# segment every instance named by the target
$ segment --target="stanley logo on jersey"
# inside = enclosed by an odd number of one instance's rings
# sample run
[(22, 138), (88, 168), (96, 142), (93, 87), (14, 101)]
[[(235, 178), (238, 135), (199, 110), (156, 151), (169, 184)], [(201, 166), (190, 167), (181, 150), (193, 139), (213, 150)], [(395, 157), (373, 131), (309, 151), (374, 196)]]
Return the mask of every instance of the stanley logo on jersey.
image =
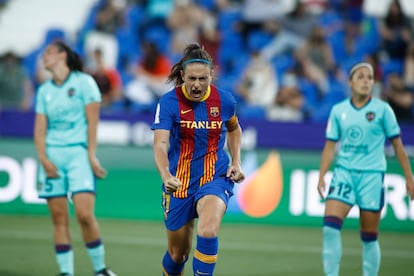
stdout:
[(198, 129), (221, 129), (222, 125), (222, 121), (189, 121), (184, 120), (180, 121), (181, 128)]
[(210, 107), (210, 115), (213, 117), (218, 117), (219, 115), (219, 107)]
[(366, 119), (370, 122), (374, 120), (376, 115), (375, 114), (374, 112), (370, 111), (366, 113)]
[(67, 92), (69, 97), (72, 97), (74, 95), (75, 91), (75, 89), (73, 88), (69, 88), (68, 92)]

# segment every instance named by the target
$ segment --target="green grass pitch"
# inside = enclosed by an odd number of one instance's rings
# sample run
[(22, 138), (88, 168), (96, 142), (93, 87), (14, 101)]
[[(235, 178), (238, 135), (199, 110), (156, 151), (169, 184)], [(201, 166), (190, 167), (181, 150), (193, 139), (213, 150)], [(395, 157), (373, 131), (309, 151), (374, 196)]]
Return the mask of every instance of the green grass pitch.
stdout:
[[(215, 276), (265, 276), (322, 275), (321, 256), (321, 228), (307, 228), (244, 224), (233, 224), (227, 222), (222, 225), (220, 232), (220, 245), (219, 256)], [(58, 271), (53, 250), (51, 219), (44, 216), (22, 216), (0, 215), (0, 276), (41, 276), (56, 275)], [(107, 265), (121, 276), (153, 276), (161, 275), (160, 262), (166, 246), (166, 236), (162, 222), (154, 221), (111, 220), (99, 218), (100, 225), (107, 256)], [(380, 275), (405, 276), (414, 275), (414, 233), (383, 232), (379, 236), (382, 252), (382, 261)], [(344, 229), (342, 233), (343, 247), (343, 255), (340, 275), (361, 275), (361, 247), (358, 230)], [(75, 257), (75, 270), (77, 276), (92, 275), (92, 268), (81, 238), (78, 224), (72, 218), (71, 227)], [(185, 271), (185, 276), (192, 275), (191, 256)]]

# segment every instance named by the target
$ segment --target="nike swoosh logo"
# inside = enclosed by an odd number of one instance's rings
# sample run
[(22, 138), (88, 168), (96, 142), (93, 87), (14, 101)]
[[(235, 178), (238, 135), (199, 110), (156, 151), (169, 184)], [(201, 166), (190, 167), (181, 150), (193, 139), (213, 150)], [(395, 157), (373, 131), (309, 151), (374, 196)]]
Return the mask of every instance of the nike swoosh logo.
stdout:
[(200, 272), (198, 269), (196, 272), (196, 275), (201, 275), (199, 276), (204, 275), (210, 275), (210, 273), (208, 273)]
[(185, 114), (191, 112), (192, 110), (193, 109), (189, 109), (187, 110), (181, 110), (181, 114)]

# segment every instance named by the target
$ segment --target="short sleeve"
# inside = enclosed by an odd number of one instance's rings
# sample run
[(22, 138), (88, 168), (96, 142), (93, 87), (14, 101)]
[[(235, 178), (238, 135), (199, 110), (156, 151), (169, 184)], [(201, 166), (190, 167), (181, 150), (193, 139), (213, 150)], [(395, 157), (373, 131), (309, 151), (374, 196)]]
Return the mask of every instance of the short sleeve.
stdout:
[(151, 127), (152, 130), (158, 129), (171, 130), (173, 126), (175, 113), (171, 110), (173, 106), (173, 105), (169, 96), (169, 94), (167, 94), (162, 97), (157, 105), (154, 120)]
[(46, 108), (44, 96), (44, 92), (43, 91), (42, 86), (40, 86), (37, 93), (36, 97), (35, 112), (38, 113), (42, 114), (46, 114)]
[(84, 79), (82, 83), (82, 95), (85, 106), (93, 102), (101, 102), (101, 94), (98, 86), (95, 80), (90, 76), (85, 74)]
[(222, 90), (223, 99), (223, 103), (224, 101), (223, 107), (225, 111), (225, 115), (226, 115), (225, 121), (227, 121), (234, 117), (236, 117), (236, 113), (237, 103), (235, 99), (231, 93), (223, 91)]
[(387, 138), (391, 139), (400, 135), (400, 128), (395, 114), (389, 104), (386, 104), (384, 112), (384, 130)]
[(326, 139), (334, 141), (338, 141), (340, 137), (339, 125), (338, 124), (338, 119), (336, 115), (336, 110), (337, 109), (333, 108), (330, 113), (326, 129)]

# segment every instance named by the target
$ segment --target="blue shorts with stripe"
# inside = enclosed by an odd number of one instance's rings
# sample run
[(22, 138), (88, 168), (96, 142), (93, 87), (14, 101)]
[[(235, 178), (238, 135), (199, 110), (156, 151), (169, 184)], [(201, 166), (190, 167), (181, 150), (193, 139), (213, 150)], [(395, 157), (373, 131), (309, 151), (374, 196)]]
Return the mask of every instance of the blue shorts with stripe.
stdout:
[(164, 222), (167, 229), (171, 231), (177, 230), (183, 226), (192, 219), (197, 218), (196, 207), (197, 201), (206, 195), (215, 195), (222, 199), (227, 206), (229, 200), (233, 193), (234, 182), (226, 177), (220, 177), (204, 185), (195, 193), (185, 198), (179, 198), (173, 197), (171, 193), (167, 193), (163, 190), (162, 201), (162, 205), (164, 213)]
[(327, 198), (337, 200), (345, 203), (351, 206), (355, 205), (359, 206), (360, 210), (371, 211), (380, 211), (384, 205), (384, 189), (383, 185), (384, 177), (384, 172), (378, 171), (371, 171), (349, 170), (342, 167), (336, 167), (334, 170), (333, 176), (331, 181)]
[(46, 153), (49, 159), (57, 167), (58, 178), (48, 178), (43, 167), (44, 166), (39, 166), (38, 179), (37, 185), (38, 193), (40, 198), (48, 198), (66, 196), (81, 192), (89, 192), (94, 193), (96, 184), (95, 178), (89, 161), (87, 148), (82, 144), (75, 144), (77, 145), (65, 146), (47, 146)]

